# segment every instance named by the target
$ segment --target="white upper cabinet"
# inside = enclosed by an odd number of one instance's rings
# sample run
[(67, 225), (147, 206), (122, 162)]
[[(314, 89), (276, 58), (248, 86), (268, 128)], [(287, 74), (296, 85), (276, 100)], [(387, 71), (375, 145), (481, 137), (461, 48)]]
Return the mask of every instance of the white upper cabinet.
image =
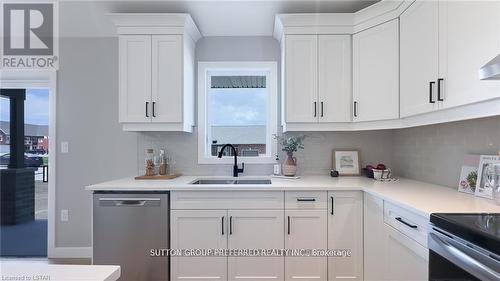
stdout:
[(347, 35), (319, 35), (318, 42), (319, 55), (318, 60), (319, 93), (318, 97), (319, 105), (319, 122), (347, 122), (351, 121), (351, 99), (352, 94), (351, 87), (352, 82), (351, 75), (351, 48), (351, 36)]
[(371, 28), (362, 31), (353, 35), (353, 121), (373, 121), (399, 118), (399, 27), (398, 18)]
[(285, 87), (283, 96), (285, 101), (285, 123), (310, 123), (347, 122), (351, 121), (350, 112), (351, 90), (351, 36), (347, 35), (286, 35), (285, 42), (285, 61), (284, 65), (285, 77)]
[(400, 17), (400, 48), (401, 70), (400, 76), (401, 88), (401, 117), (405, 117), (428, 112), (438, 108), (436, 81), (438, 74), (438, 1), (418, 1), (408, 8)]
[(109, 15), (116, 25), (119, 36), (119, 93), (119, 120), (124, 130), (137, 131), (180, 131), (191, 132), (194, 121), (194, 53), (195, 43), (201, 36), (191, 17), (187, 14), (112, 14)]
[(178, 106), (183, 104), (183, 71), (179, 71), (183, 69), (183, 39), (182, 35), (156, 35), (152, 37), (152, 69), (152, 122), (159, 123), (167, 122), (181, 123), (183, 119), (183, 106)]
[(119, 37), (119, 58), (120, 62), (119, 77), (120, 82), (119, 89), (120, 96), (119, 99), (120, 104), (119, 117), (119, 122), (149, 122), (151, 117), (151, 112), (149, 112), (149, 108), (151, 101), (151, 84), (150, 80), (151, 74), (151, 36), (143, 35), (124, 35)]
[(284, 97), (286, 122), (317, 122), (318, 118), (317, 106), (318, 104), (318, 87), (317, 83), (318, 73), (318, 37), (315, 35), (287, 35), (285, 41), (285, 92)]
[(449, 108), (500, 97), (500, 82), (493, 80), (478, 80), (478, 71), (482, 66), (500, 53), (500, 1), (439, 1), (439, 74), (441, 89), (442, 108)]

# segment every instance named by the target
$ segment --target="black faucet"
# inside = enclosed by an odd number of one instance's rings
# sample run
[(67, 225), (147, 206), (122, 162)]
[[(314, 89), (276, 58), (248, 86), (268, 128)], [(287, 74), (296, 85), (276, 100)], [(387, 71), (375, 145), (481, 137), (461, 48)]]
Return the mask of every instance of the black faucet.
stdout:
[(233, 177), (238, 177), (238, 174), (244, 172), (244, 163), (242, 163), (242, 169), (238, 168), (237, 157), (237, 152), (235, 148), (232, 144), (225, 144), (221, 149), (218, 155), (218, 158), (222, 158), (222, 156), (223, 152), (226, 147), (230, 147), (233, 151), (234, 155), (234, 160), (233, 173)]

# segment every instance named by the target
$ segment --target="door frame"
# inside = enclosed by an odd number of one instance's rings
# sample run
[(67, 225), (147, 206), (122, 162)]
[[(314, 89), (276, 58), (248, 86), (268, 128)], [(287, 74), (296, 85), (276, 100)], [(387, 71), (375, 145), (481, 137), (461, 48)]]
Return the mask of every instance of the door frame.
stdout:
[(0, 88), (46, 88), (50, 90), (49, 99), (49, 150), (54, 156), (49, 157), (48, 190), (48, 216), (47, 220), (48, 224), (47, 232), (47, 258), (57, 257), (55, 238), (56, 208), (56, 185), (55, 180), (57, 148), (56, 133), (56, 112), (57, 78), (57, 74), (56, 70), (0, 70)]

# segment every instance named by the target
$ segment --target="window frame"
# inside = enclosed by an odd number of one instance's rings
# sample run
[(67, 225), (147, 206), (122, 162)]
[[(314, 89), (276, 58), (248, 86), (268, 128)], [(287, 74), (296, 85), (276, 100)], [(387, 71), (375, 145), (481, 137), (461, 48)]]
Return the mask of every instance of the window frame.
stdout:
[(251, 71), (266, 72), (266, 86), (268, 89), (268, 97), (266, 133), (266, 156), (260, 157), (248, 157), (238, 156), (238, 161), (250, 164), (272, 164), (276, 163), (275, 156), (277, 152), (277, 142), (273, 140), (273, 135), (277, 134), (278, 126), (278, 108), (277, 101), (278, 97), (277, 80), (277, 62), (271, 61), (246, 61), (242, 62), (236, 61), (221, 61), (217, 62), (198, 62), (198, 90), (197, 94), (198, 104), (198, 115), (197, 119), (198, 135), (198, 164), (233, 164), (234, 157), (223, 157), (220, 159), (209, 155), (207, 150), (208, 146), (207, 142), (208, 138), (207, 132), (208, 124), (207, 111), (208, 92), (209, 82), (208, 75), (210, 71), (223, 72), (231, 71), (232, 74), (253, 72)]

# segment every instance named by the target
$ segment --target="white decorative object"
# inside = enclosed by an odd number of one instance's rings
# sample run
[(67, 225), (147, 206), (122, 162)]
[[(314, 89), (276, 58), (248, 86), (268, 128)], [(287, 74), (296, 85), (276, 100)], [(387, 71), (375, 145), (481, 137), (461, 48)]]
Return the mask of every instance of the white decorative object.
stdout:
[(489, 184), (484, 177), (484, 174), (488, 165), (493, 164), (500, 163), (500, 156), (496, 155), (481, 155), (479, 164), (477, 182), (476, 181), (475, 195), (481, 197), (492, 199), (492, 188)]
[(469, 154), (464, 156), (464, 158), (460, 176), (458, 188), (458, 191), (471, 194), (475, 194), (476, 184), (478, 178), (477, 176), (480, 159), (481, 155), (475, 155)]
[(333, 157), (334, 169), (338, 171), (340, 175), (360, 175), (359, 154), (357, 150), (351, 150), (345, 151), (335, 150), (333, 153)]

